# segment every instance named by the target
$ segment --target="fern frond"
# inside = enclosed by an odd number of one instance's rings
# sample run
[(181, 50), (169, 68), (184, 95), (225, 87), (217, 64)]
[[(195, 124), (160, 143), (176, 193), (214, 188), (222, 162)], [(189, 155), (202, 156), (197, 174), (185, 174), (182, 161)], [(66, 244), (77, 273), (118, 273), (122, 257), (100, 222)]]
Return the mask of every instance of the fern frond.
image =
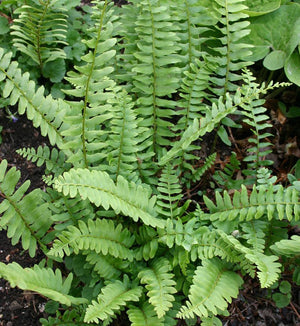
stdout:
[(254, 186), (251, 194), (248, 194), (246, 187), (242, 185), (241, 191), (235, 191), (232, 200), (227, 191), (224, 191), (222, 196), (220, 193), (216, 192), (216, 205), (208, 198), (204, 196), (205, 203), (210, 212), (209, 217), (212, 221), (217, 220), (221, 221), (238, 219), (241, 221), (249, 221), (253, 219), (258, 219), (265, 215), (270, 220), (275, 218), (281, 220), (283, 219), (299, 221), (300, 212), (299, 193), (297, 190), (290, 187), (285, 190), (282, 186), (278, 187), (274, 190), (273, 185), (266, 187), (260, 186), (258, 192), (256, 187)]
[(133, 305), (129, 306), (127, 313), (132, 326), (147, 326), (151, 325), (160, 326), (165, 326), (163, 320), (158, 318), (153, 306), (147, 302), (144, 302), (142, 306), (140, 307), (133, 306)]
[(133, 254), (130, 248), (135, 240), (128, 230), (123, 229), (121, 225), (115, 226), (112, 220), (98, 219), (94, 221), (89, 219), (87, 224), (82, 221), (78, 221), (78, 227), (73, 226), (69, 226), (67, 230), (63, 231), (54, 242), (52, 247), (48, 254), (51, 256), (62, 257), (65, 255), (63, 254), (70, 255), (73, 250), (77, 254), (83, 250), (88, 250), (105, 255), (110, 255), (117, 258), (127, 259), (131, 261), (133, 260)]
[(125, 278), (123, 282), (118, 280), (103, 287), (96, 301), (92, 301), (92, 303), (87, 307), (84, 319), (84, 321), (89, 323), (94, 322), (99, 323), (100, 320), (105, 320), (114, 316), (116, 312), (120, 311), (122, 307), (128, 304), (128, 302), (134, 301), (138, 301), (142, 293), (142, 288), (138, 286), (132, 286), (129, 282), (129, 280)]
[(157, 231), (152, 228), (145, 225), (139, 227), (137, 232), (134, 233), (136, 241), (138, 245), (138, 247), (134, 249), (134, 256), (136, 260), (143, 260), (147, 261), (150, 259), (154, 258), (157, 252), (159, 244), (158, 245)]
[(9, 281), (11, 286), (13, 287), (17, 286), (23, 290), (27, 290), (37, 292), (53, 300), (69, 306), (73, 304), (77, 305), (87, 303), (87, 299), (74, 297), (68, 294), (70, 290), (73, 277), (71, 272), (64, 281), (60, 270), (56, 269), (55, 273), (51, 268), (40, 268), (37, 264), (32, 268), (23, 268), (18, 264), (14, 262), (6, 265), (0, 262), (0, 276)]
[(175, 299), (173, 294), (177, 292), (175, 287), (176, 283), (172, 278), (175, 276), (170, 272), (171, 268), (170, 264), (168, 260), (164, 258), (160, 258), (155, 260), (150, 266), (149, 268), (146, 268), (139, 272), (138, 276), (142, 284), (146, 284), (145, 286), (148, 291), (147, 294), (149, 298), (149, 302), (154, 306), (154, 310), (156, 311), (158, 318), (162, 318), (168, 310), (172, 307), (172, 303)]
[(176, 92), (179, 85), (180, 71), (174, 64), (180, 61), (176, 53), (179, 48), (176, 44), (176, 27), (171, 16), (168, 4), (163, 5), (157, 0), (151, 1), (147, 0), (145, 1), (133, 1), (141, 8), (135, 23), (135, 30), (137, 34), (137, 51), (133, 54), (137, 60), (135, 67), (131, 70), (136, 74), (133, 77), (133, 82), (134, 88), (131, 90), (136, 93), (138, 97), (137, 102), (137, 113), (144, 119), (140, 126), (147, 128), (149, 132), (145, 133), (143, 147), (145, 153), (154, 152), (156, 157), (160, 151), (161, 147), (169, 144), (169, 138), (175, 136), (169, 127), (172, 127), (171, 117), (176, 114), (174, 107), (174, 102), (168, 99), (172, 94)]
[(195, 315), (202, 317), (208, 317), (210, 313), (215, 315), (218, 313), (218, 309), (223, 310), (227, 308), (228, 303), (230, 303), (233, 298), (237, 297), (239, 291), (239, 287), (242, 285), (243, 281), (240, 276), (233, 272), (228, 270), (228, 265), (217, 258), (210, 260), (203, 260), (203, 266), (198, 266), (195, 272), (190, 290), (189, 299), (186, 304), (186, 306), (183, 306), (177, 316), (179, 318), (191, 318)]
[(101, 277), (106, 280), (111, 280), (116, 279), (120, 276), (123, 271), (128, 269), (130, 262), (126, 260), (122, 259), (119, 259), (108, 255), (104, 255), (100, 253), (92, 252), (90, 252), (86, 257), (86, 261), (91, 265), (93, 266), (94, 271), (96, 271), (99, 275)]
[(2, 216), (0, 220), (0, 229), (7, 229), (7, 236), (12, 239), (13, 246), (21, 240), (22, 245), (25, 250), (29, 249), (29, 253), (31, 257), (34, 257), (38, 244), (43, 251), (47, 250), (43, 239), (49, 228), (52, 223), (51, 214), (45, 197), (45, 193), (40, 189), (36, 189), (28, 194), (26, 196), (25, 194), (29, 187), (30, 183), (28, 180), (20, 186), (17, 190), (15, 189), (20, 178), (20, 172), (14, 167), (7, 171), (7, 161), (3, 160), (0, 165), (0, 192), (4, 199), (0, 205), (0, 212)]
[(15, 18), (11, 27), (12, 30), (11, 35), (13, 35), (13, 45), (20, 51), (31, 57), (33, 61), (39, 65), (42, 70), (42, 68), (44, 63), (60, 58), (66, 58), (66, 54), (62, 49), (57, 46), (62, 45), (69, 45), (66, 41), (67, 23), (65, 9), (61, 7), (58, 11), (53, 5), (58, 1), (54, 0), (45, 0), (47, 1), (32, 2), (32, 5), (24, 5), (18, 8), (14, 12), (14, 14), (19, 14), (18, 18)]
[(172, 219), (176, 217), (177, 215), (179, 201), (181, 200), (182, 196), (182, 190), (180, 185), (178, 175), (177, 177), (176, 172), (169, 163), (163, 170), (159, 180), (157, 190), (160, 192), (157, 196), (157, 209), (158, 213), (168, 218), (169, 217)]
[(98, 3), (93, 8), (93, 13), (92, 17), (95, 21), (94, 27), (89, 30), (90, 39), (84, 42), (90, 51), (82, 57), (82, 65), (75, 67), (76, 71), (69, 72), (66, 78), (73, 86), (73, 89), (63, 91), (68, 95), (73, 97), (77, 100), (70, 102), (72, 109), (64, 119), (69, 124), (69, 128), (63, 132), (66, 142), (64, 149), (72, 149), (75, 154), (68, 158), (68, 162), (72, 163), (77, 167), (97, 166), (107, 154), (100, 151), (107, 147), (106, 141), (108, 132), (103, 129), (107, 121), (114, 116), (110, 111), (111, 105), (106, 101), (115, 96), (112, 90), (115, 86), (114, 81), (108, 77), (114, 70), (112, 61), (116, 52), (114, 48), (117, 39), (112, 36), (114, 29), (113, 21), (114, 13), (113, 4), (106, 0)]
[(47, 146), (40, 146), (36, 149), (32, 148), (28, 148), (18, 149), (16, 152), (23, 157), (32, 162), (36, 162), (36, 165), (39, 167), (45, 163), (46, 167), (45, 174), (52, 173), (56, 176), (70, 169), (71, 165), (65, 162), (66, 158), (65, 154), (61, 151), (59, 151), (55, 148), (51, 149)]
[(244, 233), (242, 236), (242, 238), (246, 239), (247, 243), (252, 247), (255, 252), (259, 252), (263, 253), (265, 248), (265, 242), (267, 223), (266, 221), (256, 220), (252, 220), (245, 223), (245, 222), (241, 224), (241, 227)]
[(253, 63), (245, 60), (251, 53), (251, 46), (240, 41), (246, 35), (250, 33), (250, 29), (247, 29), (250, 23), (245, 19), (249, 16), (243, 12), (247, 7), (243, 4), (244, 0), (213, 0), (216, 4), (215, 9), (220, 15), (219, 20), (219, 24), (216, 24), (216, 28), (220, 34), (217, 37), (221, 43), (219, 47), (217, 45), (212, 49), (217, 52), (219, 57), (215, 57), (215, 62), (219, 65), (215, 70), (215, 77), (211, 78), (213, 92), (218, 96), (223, 96), (228, 92), (234, 92), (237, 88), (236, 82), (242, 79), (242, 76), (237, 72), (243, 68)]
[(132, 217), (135, 222), (140, 218), (144, 224), (153, 226), (154, 227), (163, 227), (164, 221), (156, 217), (157, 215), (154, 207), (156, 198), (154, 197), (150, 197), (149, 189), (141, 185), (137, 185), (132, 182), (130, 183), (125, 180), (122, 176), (118, 176), (116, 185), (106, 173), (99, 171), (90, 171), (86, 169), (72, 169), (68, 172), (64, 172), (63, 176), (59, 176), (55, 181), (55, 188), (60, 192), (71, 197), (75, 197), (78, 193), (84, 199), (88, 198), (93, 203), (97, 206), (102, 206), (107, 210), (110, 206), (118, 215), (121, 211), (125, 215)]
[[(68, 104), (61, 100), (54, 100), (50, 95), (46, 97), (44, 95), (44, 87), (42, 86), (36, 89), (35, 83), (29, 78), (31, 76), (27, 72), (23, 74), (18, 67), (18, 63), (14, 61), (11, 61), (12, 53), (7, 53), (0, 47), (0, 81), (5, 81), (5, 85), (3, 91), (2, 90), (3, 97), (8, 99), (8, 104), (12, 106), (18, 103), (18, 114), (23, 115), (26, 111), (27, 118), (33, 122), (34, 127), (40, 128), (42, 136), (48, 136), (51, 145), (57, 145), (60, 149), (64, 141), (61, 132), (62, 123), (66, 112), (69, 108)], [(65, 151), (66, 156), (70, 154), (70, 151)]]
[(300, 254), (300, 236), (294, 235), (292, 235), (290, 240), (282, 240), (277, 242), (269, 248), (273, 251), (277, 254), (277, 255), (290, 257), (291, 256), (299, 256)]

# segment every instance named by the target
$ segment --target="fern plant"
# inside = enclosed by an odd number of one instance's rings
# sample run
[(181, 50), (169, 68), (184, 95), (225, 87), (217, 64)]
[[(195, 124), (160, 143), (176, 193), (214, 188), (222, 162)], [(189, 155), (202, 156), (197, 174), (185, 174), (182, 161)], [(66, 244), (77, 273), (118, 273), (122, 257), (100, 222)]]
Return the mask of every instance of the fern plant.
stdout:
[[(295, 187), (274, 186), (272, 177), (257, 168), (265, 165), (260, 149), (266, 147), (265, 119), (259, 97), (281, 84), (257, 85), (249, 72), (239, 70), (250, 64), (242, 59), (245, 53), (233, 54), (245, 46), (239, 41), (247, 32), (248, 24), (243, 1), (206, 1), (133, 1), (131, 5), (117, 8), (109, 0), (93, 2), (93, 26), (89, 32), (89, 39), (83, 41), (88, 49), (81, 62), (64, 78), (71, 85), (65, 89), (66, 99), (54, 99), (51, 95), (45, 96), (43, 86), (36, 85), (4, 49), (0, 49), (0, 78), (3, 96), (11, 106), (17, 105), (19, 114), (25, 114), (50, 142), (51, 146), (35, 149), (20, 149), (18, 153), (39, 165), (45, 165), (45, 192), (37, 189), (27, 194), (29, 180), (19, 186), (20, 174), (3, 160), (0, 166), (0, 192), (4, 200), (0, 205), (0, 226), (16, 244), (18, 240), (33, 257), (38, 245), (47, 257), (39, 266), (25, 269), (16, 264), (0, 264), (0, 276), (22, 289), (35, 291), (59, 303), (66, 312), (41, 320), (42, 325), (69, 324), (93, 324), (108, 325), (122, 312), (127, 314), (131, 325), (175, 325), (180, 318), (188, 319), (197, 316), (207, 325), (220, 323), (218, 315), (226, 314), (228, 304), (238, 295), (245, 274), (258, 278), (262, 287), (270, 287), (280, 277), (282, 256), (292, 257), (297, 253), (292, 247), (298, 238), (286, 239), (288, 225), (299, 220), (299, 190)], [(218, 129), (231, 114), (245, 115), (254, 131), (254, 146), (248, 157), (250, 174), (257, 176), (252, 187), (238, 186), (231, 196), (226, 188), (212, 199), (205, 196), (203, 206), (199, 207), (200, 198), (191, 192), (216, 159), (215, 153), (199, 160), (202, 139)], [(221, 34), (222, 46), (214, 41), (215, 32)], [(208, 18), (205, 11), (209, 10), (216, 10)], [(275, 237), (272, 231), (275, 226), (279, 229)], [(182, 9), (191, 14), (183, 16)], [(217, 30), (211, 24), (217, 23)]]

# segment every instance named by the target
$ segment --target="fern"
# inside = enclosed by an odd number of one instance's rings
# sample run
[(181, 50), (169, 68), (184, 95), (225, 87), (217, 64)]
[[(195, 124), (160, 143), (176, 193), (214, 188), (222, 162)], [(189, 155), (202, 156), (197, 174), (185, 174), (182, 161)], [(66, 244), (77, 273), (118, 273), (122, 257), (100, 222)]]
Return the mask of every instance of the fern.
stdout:
[(133, 255), (129, 248), (130, 248), (134, 240), (134, 239), (127, 230), (122, 230), (121, 224), (115, 227), (112, 221), (109, 221), (97, 219), (94, 223), (92, 220), (88, 220), (88, 225), (81, 221), (78, 222), (79, 227), (69, 226), (67, 230), (62, 232), (58, 239), (55, 240), (52, 248), (48, 254), (50, 255), (63, 257), (64, 254), (69, 255), (73, 250), (75, 254), (78, 254), (79, 250), (88, 250), (93, 251), (118, 258), (133, 260)]
[(79, 305), (87, 302), (86, 298), (77, 298), (68, 294), (70, 290), (73, 277), (74, 276), (70, 273), (64, 281), (60, 271), (58, 268), (55, 272), (49, 268), (41, 268), (36, 265), (32, 268), (27, 268), (23, 269), (20, 265), (14, 262), (6, 265), (0, 262), (0, 276), (3, 277), (9, 281), (12, 287), (18, 286), (20, 288), (24, 290), (35, 291), (45, 296), (68, 306), (72, 304)]
[(153, 306), (146, 302), (140, 307), (132, 306), (130, 306), (128, 311), (127, 312), (129, 319), (131, 322), (131, 326), (146, 326), (150, 325), (163, 326), (165, 325), (162, 320), (158, 318)]
[(282, 240), (277, 242), (273, 245), (270, 247), (272, 251), (274, 251), (276, 254), (289, 257), (297, 255), (297, 257), (300, 253), (300, 237), (296, 235), (293, 235), (290, 240)]
[(24, 182), (16, 191), (15, 189), (20, 177), (20, 172), (13, 168), (7, 171), (7, 161), (3, 160), (0, 165), (0, 193), (4, 198), (0, 205), (0, 212), (3, 214), (0, 221), (0, 229), (7, 229), (7, 236), (12, 239), (12, 245), (18, 243), (20, 239), (25, 250), (29, 249), (29, 253), (32, 258), (34, 256), (38, 245), (44, 251), (46, 251), (45, 243), (43, 239), (51, 224), (52, 223), (50, 211), (43, 190), (37, 189), (25, 195), (30, 185), (29, 181)]
[(124, 306), (129, 302), (134, 301), (138, 301), (142, 291), (141, 287), (133, 286), (131, 289), (128, 279), (125, 278), (123, 282), (119, 281), (114, 282), (109, 284), (102, 289), (96, 301), (94, 301), (87, 307), (85, 316), (84, 321), (89, 323), (94, 322), (98, 323), (100, 319), (101, 320), (105, 320), (115, 315), (115, 311), (120, 309), (120, 307)]
[(70, 197), (75, 197), (78, 192), (83, 199), (87, 198), (97, 206), (102, 205), (106, 210), (111, 206), (118, 215), (121, 212), (132, 217), (135, 222), (140, 219), (147, 225), (163, 227), (164, 223), (162, 219), (156, 218), (157, 214), (154, 207), (155, 201), (155, 197), (150, 198), (149, 190), (141, 185), (138, 186), (132, 182), (128, 183), (122, 176), (119, 176), (116, 185), (107, 174), (99, 171), (90, 171), (86, 169), (73, 169), (59, 177), (55, 182), (55, 188), (65, 195), (70, 195)]
[(139, 272), (138, 276), (140, 279), (142, 284), (146, 284), (147, 294), (149, 298), (149, 302), (153, 305), (159, 319), (164, 316), (166, 312), (172, 307), (172, 303), (175, 299), (173, 294), (177, 292), (175, 288), (176, 282), (172, 279), (173, 275), (170, 273), (171, 267), (167, 259), (162, 258), (156, 260), (150, 267), (143, 270)]
[(216, 258), (212, 260), (207, 260), (203, 261), (203, 266), (198, 267), (193, 278), (193, 284), (190, 289), (189, 300), (181, 309), (177, 316), (180, 318), (192, 318), (194, 315), (207, 317), (209, 313), (218, 314), (218, 309), (223, 310), (227, 308), (227, 302), (231, 302), (232, 298), (237, 297), (239, 288), (243, 282), (241, 278), (235, 273), (226, 269), (226, 265)]
[(253, 190), (249, 196), (247, 190), (242, 184), (242, 188), (241, 192), (235, 190), (232, 201), (226, 190), (224, 191), (223, 196), (216, 191), (216, 204), (206, 197), (204, 197), (204, 200), (211, 213), (209, 217), (212, 220), (233, 220), (237, 218), (241, 221), (249, 221), (253, 219), (257, 219), (265, 215), (269, 220), (276, 218), (280, 220), (285, 219), (291, 220), (293, 219), (297, 221), (299, 218), (299, 204), (298, 193), (296, 189), (288, 188), (285, 192), (282, 186), (278, 187), (276, 191), (274, 190), (272, 185), (265, 187), (260, 187), (258, 191), (254, 185)]
[(32, 2), (32, 5), (24, 5), (13, 12), (19, 15), (14, 21), (13, 25), (11, 27), (13, 31), (10, 33), (15, 37), (13, 40), (13, 44), (17, 49), (30, 57), (42, 69), (45, 62), (53, 61), (59, 58), (66, 58), (65, 52), (57, 46), (63, 45), (67, 45), (66, 39), (67, 27), (66, 15), (65, 11), (62, 7), (57, 11), (57, 0), (43, 0), (45, 1)]

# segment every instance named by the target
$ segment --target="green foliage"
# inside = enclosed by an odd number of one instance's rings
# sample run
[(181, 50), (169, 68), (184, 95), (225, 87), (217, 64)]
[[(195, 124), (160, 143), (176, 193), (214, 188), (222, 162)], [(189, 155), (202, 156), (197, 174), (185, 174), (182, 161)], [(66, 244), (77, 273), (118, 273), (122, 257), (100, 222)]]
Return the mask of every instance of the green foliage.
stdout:
[[(261, 287), (270, 287), (279, 282), (283, 268), (291, 268), (295, 280), (299, 283), (298, 251), (299, 236), (287, 237), (289, 225), (298, 223), (300, 211), (297, 175), (288, 177), (293, 185), (283, 187), (266, 167), (272, 163), (264, 158), (270, 152), (270, 125), (262, 97), (269, 91), (290, 84), (282, 83), (257, 84), (254, 77), (245, 68), (249, 66), (250, 45), (243, 42), (252, 27), (247, 15), (271, 10), (264, 1), (257, 1), (247, 12), (245, 0), (134, 1), (129, 5), (118, 8), (110, 1), (94, 1), (92, 7), (82, 7), (87, 14), (83, 19), (74, 8), (78, 1), (40, 2), (45, 10), (45, 20), (40, 20), (45, 32), (46, 47), (43, 59), (43, 74), (55, 83), (62, 78), (64, 69), (68, 69), (66, 84), (57, 84), (51, 89), (62, 97), (57, 100), (39, 81), (34, 82), (22, 64), (15, 61), (11, 52), (0, 48), (0, 89), (6, 106), (18, 108), (19, 115), (25, 114), (50, 142), (50, 146), (19, 149), (18, 154), (45, 168), (45, 189), (29, 191), (29, 180), (20, 185), (20, 173), (4, 160), (0, 163), (1, 226), (15, 245), (19, 240), (32, 257), (39, 246), (48, 258), (39, 266), (24, 269), (16, 264), (0, 264), (0, 276), (22, 289), (35, 291), (57, 302), (48, 310), (56, 315), (40, 321), (43, 325), (108, 324), (124, 310), (133, 326), (154, 325), (175, 326), (178, 318), (190, 319), (191, 325), (198, 316), (204, 325), (220, 325), (221, 321), (215, 316), (226, 314), (227, 305), (238, 295), (245, 274), (258, 277)], [(217, 154), (201, 148), (202, 140), (211, 138), (213, 132), (229, 144), (225, 126), (238, 127), (240, 116), (251, 129), (246, 160), (242, 162), (233, 154), (225, 169), (214, 174), (214, 180), (219, 188), (212, 197), (209, 191), (202, 201), (198, 191), (204, 192), (209, 177), (214, 173)], [(35, 18), (39, 16), (36, 1), (16, 11), (22, 13), (15, 24), (19, 27), (29, 19), (29, 5)], [(33, 59), (38, 44), (25, 38), (35, 32), (30, 24), (20, 37)], [(64, 48), (67, 59), (62, 56), (60, 43), (64, 37), (70, 44)], [(67, 32), (66, 21), (59, 8), (63, 4), (69, 15)], [(47, 21), (53, 12), (55, 24), (49, 27)], [(287, 295), (285, 283), (281, 282), (281, 294)]]

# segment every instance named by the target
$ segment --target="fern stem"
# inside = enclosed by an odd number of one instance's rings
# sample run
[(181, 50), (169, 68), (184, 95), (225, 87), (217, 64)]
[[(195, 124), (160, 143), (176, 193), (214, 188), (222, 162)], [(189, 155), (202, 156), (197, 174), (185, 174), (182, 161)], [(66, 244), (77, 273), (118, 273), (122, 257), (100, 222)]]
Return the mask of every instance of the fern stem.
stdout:
[(102, 11), (100, 19), (100, 23), (97, 36), (96, 43), (93, 53), (93, 59), (91, 64), (91, 68), (86, 82), (85, 88), (84, 101), (84, 105), (82, 111), (82, 117), (83, 115), (82, 124), (82, 133), (81, 137), (82, 143), (82, 148), (84, 160), (84, 167), (88, 167), (87, 155), (86, 142), (86, 118), (85, 120), (88, 103), (88, 100), (89, 88), (92, 75), (94, 69), (96, 56), (97, 52), (98, 44), (100, 40), (103, 25), (104, 15), (108, 4), (108, 0), (105, 0), (105, 3), (103, 8)]
[(228, 9), (228, 0), (225, 0), (226, 24), (226, 36), (227, 42), (226, 46), (227, 50), (226, 57), (227, 62), (226, 63), (226, 71), (225, 78), (224, 89), (223, 93), (224, 101), (225, 103), (225, 96), (227, 92), (228, 88), (229, 73), (230, 71), (229, 67), (230, 59), (230, 36), (229, 24)]

